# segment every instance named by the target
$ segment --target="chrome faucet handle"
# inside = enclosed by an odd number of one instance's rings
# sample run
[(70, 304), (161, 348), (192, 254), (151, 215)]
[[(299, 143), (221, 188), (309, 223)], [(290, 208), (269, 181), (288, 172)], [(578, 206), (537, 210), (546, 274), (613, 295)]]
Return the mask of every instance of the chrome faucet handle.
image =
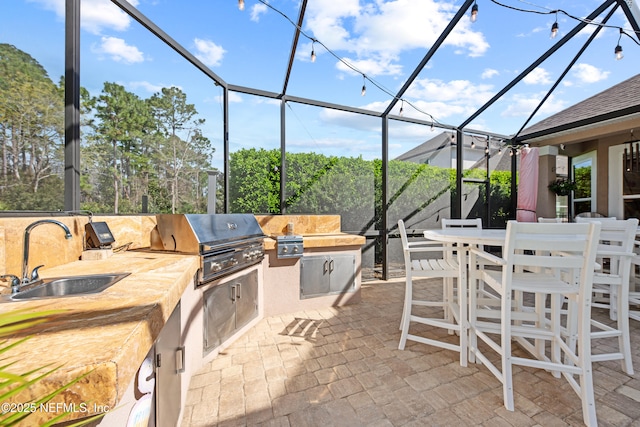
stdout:
[(30, 281), (33, 282), (39, 280), (39, 275), (38, 270), (45, 265), (39, 265), (32, 270), (30, 277)]
[(12, 293), (17, 293), (19, 290), (21, 282), (19, 278), (17, 276), (10, 274), (5, 274), (7, 275), (2, 275), (1, 274), (0, 279), (10, 279), (10, 281)]

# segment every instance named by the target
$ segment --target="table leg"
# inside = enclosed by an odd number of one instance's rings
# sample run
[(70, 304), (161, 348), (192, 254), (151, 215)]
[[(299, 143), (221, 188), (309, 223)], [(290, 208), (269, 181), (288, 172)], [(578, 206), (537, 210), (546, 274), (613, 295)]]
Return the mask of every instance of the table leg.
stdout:
[(458, 289), (459, 316), (460, 332), (459, 336), (460, 350), (460, 365), (466, 367), (469, 358), (468, 349), (468, 328), (469, 330), (467, 311), (468, 313), (468, 299), (469, 291), (467, 269), (468, 271), (467, 262), (467, 248), (463, 245), (458, 245), (457, 255), (459, 268)]

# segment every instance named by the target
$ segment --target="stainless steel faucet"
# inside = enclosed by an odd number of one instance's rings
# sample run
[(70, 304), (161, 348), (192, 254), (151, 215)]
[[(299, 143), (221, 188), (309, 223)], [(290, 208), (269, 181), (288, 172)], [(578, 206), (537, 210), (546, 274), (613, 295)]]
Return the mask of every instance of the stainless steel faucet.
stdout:
[[(41, 265), (36, 267), (29, 273), (28, 265), (30, 233), (37, 226), (48, 223), (60, 226), (65, 232), (65, 239), (71, 239), (72, 235), (69, 229), (66, 225), (59, 221), (51, 219), (42, 219), (34, 222), (26, 227), (24, 237), (23, 263), (22, 268), (21, 285), (29, 284), (39, 279), (38, 269), (44, 265)], [(12, 286), (14, 293), (18, 291), (19, 287)]]

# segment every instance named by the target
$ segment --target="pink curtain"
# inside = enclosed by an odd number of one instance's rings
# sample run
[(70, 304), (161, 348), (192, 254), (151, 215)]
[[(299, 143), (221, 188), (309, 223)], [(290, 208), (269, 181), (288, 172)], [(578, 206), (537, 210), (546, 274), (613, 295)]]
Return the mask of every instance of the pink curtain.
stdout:
[(521, 155), (520, 160), (518, 189), (517, 190), (517, 201), (516, 220), (520, 222), (537, 222), (537, 217), (536, 213), (538, 184), (538, 163), (539, 153), (537, 147), (526, 147), (520, 150)]

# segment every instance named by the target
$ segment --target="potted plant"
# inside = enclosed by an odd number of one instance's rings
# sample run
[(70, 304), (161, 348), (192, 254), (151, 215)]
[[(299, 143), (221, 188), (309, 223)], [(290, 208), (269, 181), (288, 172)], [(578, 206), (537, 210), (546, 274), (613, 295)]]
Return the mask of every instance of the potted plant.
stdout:
[(572, 191), (576, 190), (577, 186), (575, 182), (567, 178), (559, 178), (551, 182), (548, 186), (549, 190), (559, 196), (565, 196), (569, 195)]

